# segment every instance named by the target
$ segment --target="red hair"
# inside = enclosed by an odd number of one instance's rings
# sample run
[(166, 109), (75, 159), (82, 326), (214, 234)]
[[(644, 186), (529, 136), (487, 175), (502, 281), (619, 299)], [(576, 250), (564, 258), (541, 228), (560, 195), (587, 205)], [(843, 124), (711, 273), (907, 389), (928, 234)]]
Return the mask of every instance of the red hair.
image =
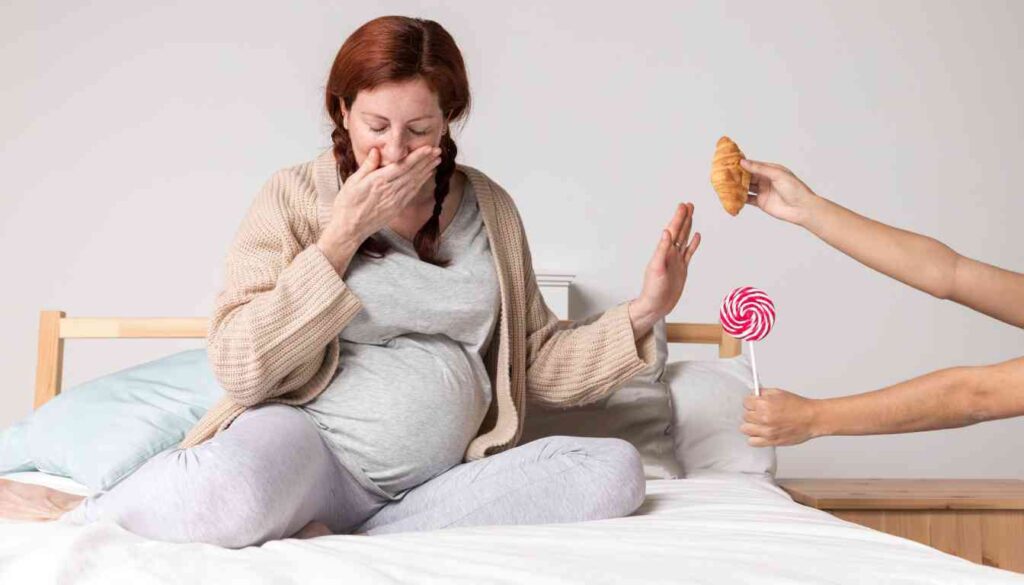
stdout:
[[(335, 125), (331, 135), (335, 160), (342, 180), (346, 180), (358, 167), (348, 133), (343, 127), (342, 102), (349, 111), (359, 91), (372, 89), (384, 83), (423, 79), (436, 95), (446, 124), (461, 119), (468, 113), (470, 98), (468, 81), (462, 56), (454, 40), (444, 28), (434, 21), (398, 16), (385, 16), (367, 22), (348, 37), (338, 52), (331, 69), (326, 89), (326, 109)], [(440, 213), (449, 189), (449, 181), (455, 169), (455, 160), (458, 150), (449, 130), (443, 134), (441, 141), (442, 158), (435, 174), (435, 204), (433, 214), (415, 236), (413, 243), (420, 259), (439, 266), (447, 266), (450, 261), (437, 258)], [(361, 244), (358, 251), (368, 255), (380, 257), (389, 249), (388, 243), (370, 237)]]

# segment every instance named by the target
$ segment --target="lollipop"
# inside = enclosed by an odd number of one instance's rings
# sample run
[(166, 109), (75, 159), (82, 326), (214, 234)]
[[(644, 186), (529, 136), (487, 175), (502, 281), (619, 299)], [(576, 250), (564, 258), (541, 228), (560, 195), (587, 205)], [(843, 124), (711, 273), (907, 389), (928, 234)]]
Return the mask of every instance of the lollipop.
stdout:
[(748, 286), (735, 289), (724, 298), (720, 311), (720, 321), (725, 332), (734, 337), (747, 341), (750, 345), (754, 387), (755, 395), (760, 395), (759, 383), (757, 373), (753, 342), (761, 340), (768, 335), (775, 321), (775, 308), (773, 303), (764, 291)]

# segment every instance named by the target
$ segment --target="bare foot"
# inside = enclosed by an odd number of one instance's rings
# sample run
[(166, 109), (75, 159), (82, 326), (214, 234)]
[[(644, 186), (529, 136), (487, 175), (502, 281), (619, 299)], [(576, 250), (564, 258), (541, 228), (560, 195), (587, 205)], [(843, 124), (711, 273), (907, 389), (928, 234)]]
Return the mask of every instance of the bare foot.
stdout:
[(27, 521), (42, 521), (55, 520), (78, 505), (86, 497), (67, 493), (43, 486), (4, 479), (0, 479), (0, 518)]
[(304, 539), (313, 538), (332, 534), (329, 528), (324, 524), (318, 521), (311, 521), (291, 538)]

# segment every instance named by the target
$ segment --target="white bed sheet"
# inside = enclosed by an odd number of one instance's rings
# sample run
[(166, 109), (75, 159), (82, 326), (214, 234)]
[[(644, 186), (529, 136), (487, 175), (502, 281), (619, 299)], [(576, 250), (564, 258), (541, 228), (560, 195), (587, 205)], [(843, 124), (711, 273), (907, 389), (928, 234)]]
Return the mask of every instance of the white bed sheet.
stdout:
[[(769, 479), (739, 474), (704, 474), (682, 480), (649, 480), (647, 500), (638, 512), (629, 518), (571, 524), (461, 528), (371, 537), (342, 535), (303, 540), (272, 541), (261, 547), (233, 550), (200, 544), (172, 544), (143, 539), (107, 521), (86, 526), (0, 521), (0, 583), (230, 583), (307, 584), (320, 583), (633, 583), (831, 583), (914, 583), (969, 584), (1024, 583), (1024, 576), (978, 565), (919, 544), (845, 522), (826, 513), (796, 504)], [(68, 479), (35, 472), (3, 476), (85, 494), (90, 491)]]

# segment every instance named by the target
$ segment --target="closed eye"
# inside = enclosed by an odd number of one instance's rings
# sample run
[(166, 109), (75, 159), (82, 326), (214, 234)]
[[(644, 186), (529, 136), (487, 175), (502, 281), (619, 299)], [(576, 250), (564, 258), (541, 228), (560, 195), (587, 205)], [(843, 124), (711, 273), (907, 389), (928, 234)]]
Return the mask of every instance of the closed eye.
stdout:
[[(371, 126), (370, 129), (373, 132), (377, 134), (381, 134), (387, 131), (388, 127), (387, 126), (376, 128)], [(417, 136), (424, 136), (428, 134), (429, 130), (418, 131), (410, 128), (409, 131), (413, 134)]]

